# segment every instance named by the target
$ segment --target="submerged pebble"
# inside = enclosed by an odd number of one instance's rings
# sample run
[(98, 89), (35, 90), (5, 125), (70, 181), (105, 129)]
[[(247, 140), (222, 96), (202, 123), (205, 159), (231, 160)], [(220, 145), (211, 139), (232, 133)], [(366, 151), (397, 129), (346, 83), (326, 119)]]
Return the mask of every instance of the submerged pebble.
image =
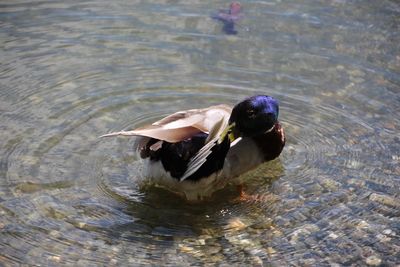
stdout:
[(382, 260), (378, 257), (376, 255), (372, 255), (372, 256), (367, 257), (365, 261), (367, 265), (372, 266), (379, 266), (381, 264)]
[(238, 231), (242, 230), (248, 226), (240, 219), (238, 218), (234, 218), (229, 220), (227, 225), (225, 227), (226, 230), (231, 231)]
[(382, 233), (385, 235), (392, 236), (396, 236), (396, 234), (393, 230), (389, 229), (384, 229)]
[(393, 197), (386, 195), (374, 193), (372, 193), (369, 198), (371, 200), (377, 202), (381, 204), (395, 208), (400, 208), (400, 199), (396, 199)]

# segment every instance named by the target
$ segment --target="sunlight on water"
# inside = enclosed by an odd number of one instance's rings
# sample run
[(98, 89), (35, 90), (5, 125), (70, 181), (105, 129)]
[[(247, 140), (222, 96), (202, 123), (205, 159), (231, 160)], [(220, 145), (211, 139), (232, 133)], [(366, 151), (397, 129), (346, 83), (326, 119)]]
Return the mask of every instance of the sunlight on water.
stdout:
[[(2, 138), (0, 148), (0, 265), (66, 265), (81, 266), (168, 265), (175, 266), (228, 264), (254, 266), (315, 266), (348, 265), (393, 266), (399, 263), (400, 243), (400, 170), (399, 163), (400, 63), (399, 48), (400, 3), (388, 0), (363, 2), (350, 0), (320, 1), (242, 1), (243, 16), (235, 27), (237, 34), (225, 35), (222, 23), (210, 17), (221, 8), (228, 8), (230, 2), (184, 1), (72, 1), (16, 1), (0, 3), (0, 36), (1, 40), (0, 67), (0, 111)], [(253, 94), (270, 94), (280, 101), (280, 119), (286, 131), (287, 142), (281, 157), (248, 173), (247, 192), (262, 197), (260, 201), (238, 201), (236, 187), (228, 186), (203, 203), (190, 203), (163, 189), (138, 186), (137, 179), (141, 166), (132, 149), (134, 140), (129, 138), (98, 139), (104, 133), (146, 125), (175, 111), (223, 103), (232, 105)]]

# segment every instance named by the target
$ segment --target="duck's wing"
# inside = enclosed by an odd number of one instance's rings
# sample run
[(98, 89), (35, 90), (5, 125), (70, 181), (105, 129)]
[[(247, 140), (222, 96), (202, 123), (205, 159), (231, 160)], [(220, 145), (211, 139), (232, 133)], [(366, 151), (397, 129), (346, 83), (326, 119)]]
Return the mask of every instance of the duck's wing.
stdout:
[(177, 129), (166, 129), (155, 127), (147, 126), (149, 127), (128, 131), (122, 131), (106, 134), (99, 137), (125, 136), (141, 136), (153, 138), (172, 143), (180, 142), (200, 132), (200, 130), (196, 128), (192, 127), (184, 127)]
[(184, 181), (185, 179), (189, 177), (193, 174), (207, 161), (207, 157), (212, 153), (212, 148), (220, 143), (221, 138), (221, 134), (228, 128), (229, 117), (225, 117), (221, 116), (218, 121), (218, 122), (214, 124), (211, 130), (204, 146), (196, 153), (194, 157), (192, 157), (189, 163), (185, 172), (180, 179), (180, 181)]
[(121, 136), (144, 136), (174, 143), (182, 141), (200, 132), (210, 133), (215, 124), (216, 124), (222, 119), (228, 121), (231, 111), (231, 107), (224, 105), (218, 105), (203, 109), (193, 109), (184, 111), (180, 111), (166, 117), (149, 125), (129, 131), (122, 131), (106, 134), (100, 137)]

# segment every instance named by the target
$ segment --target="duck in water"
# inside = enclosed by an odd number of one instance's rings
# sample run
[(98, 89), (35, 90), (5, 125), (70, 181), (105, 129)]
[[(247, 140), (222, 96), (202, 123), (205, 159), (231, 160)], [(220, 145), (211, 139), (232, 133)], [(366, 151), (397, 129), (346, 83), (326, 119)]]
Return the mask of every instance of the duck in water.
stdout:
[(211, 195), (229, 183), (235, 183), (235, 178), (264, 162), (272, 160), (279, 156), (285, 144), (285, 137), (283, 129), (278, 120), (279, 108), (278, 103), (272, 96), (258, 95), (247, 98), (233, 107), (226, 105), (217, 105), (202, 109), (194, 109), (177, 112), (147, 126), (129, 131), (123, 131), (106, 134), (101, 137), (122, 136), (137, 136), (136, 145), (136, 150), (143, 163), (143, 169), (142, 173), (144, 181), (167, 189), (185, 197), (189, 200), (200, 200)]
[(211, 16), (212, 18), (220, 21), (224, 24), (222, 30), (227, 34), (233, 34), (233, 35), (238, 33), (235, 27), (236, 26), (238, 21), (242, 18), (241, 10), (242, 8), (240, 3), (238, 2), (232, 2), (228, 10), (221, 10), (215, 15)]

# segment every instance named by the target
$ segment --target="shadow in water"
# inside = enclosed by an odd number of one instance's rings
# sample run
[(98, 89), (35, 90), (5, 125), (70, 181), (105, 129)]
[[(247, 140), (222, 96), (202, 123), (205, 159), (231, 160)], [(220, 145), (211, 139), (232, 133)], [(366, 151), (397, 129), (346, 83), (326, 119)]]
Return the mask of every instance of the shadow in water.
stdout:
[(118, 230), (112, 229), (112, 234), (120, 233), (135, 238), (138, 231), (144, 231), (152, 236), (157, 236), (173, 239), (200, 235), (206, 232), (219, 233), (216, 235), (222, 235), (229, 226), (229, 220), (238, 217), (246, 217), (249, 225), (256, 224), (265, 219), (265, 214), (272, 218), (277, 211), (279, 204), (279, 197), (274, 193), (273, 183), (284, 174), (284, 169), (279, 159), (265, 164), (243, 175), (243, 179), (246, 183), (246, 193), (252, 196), (258, 196), (252, 200), (240, 200), (236, 185), (229, 185), (225, 188), (214, 193), (211, 198), (197, 202), (191, 202), (179, 196), (164, 189), (152, 186), (141, 189), (139, 193), (132, 189), (131, 195), (125, 188), (123, 196), (111, 187), (103, 188), (114, 198), (126, 204), (124, 212), (134, 218), (133, 222), (121, 226), (117, 226)]

